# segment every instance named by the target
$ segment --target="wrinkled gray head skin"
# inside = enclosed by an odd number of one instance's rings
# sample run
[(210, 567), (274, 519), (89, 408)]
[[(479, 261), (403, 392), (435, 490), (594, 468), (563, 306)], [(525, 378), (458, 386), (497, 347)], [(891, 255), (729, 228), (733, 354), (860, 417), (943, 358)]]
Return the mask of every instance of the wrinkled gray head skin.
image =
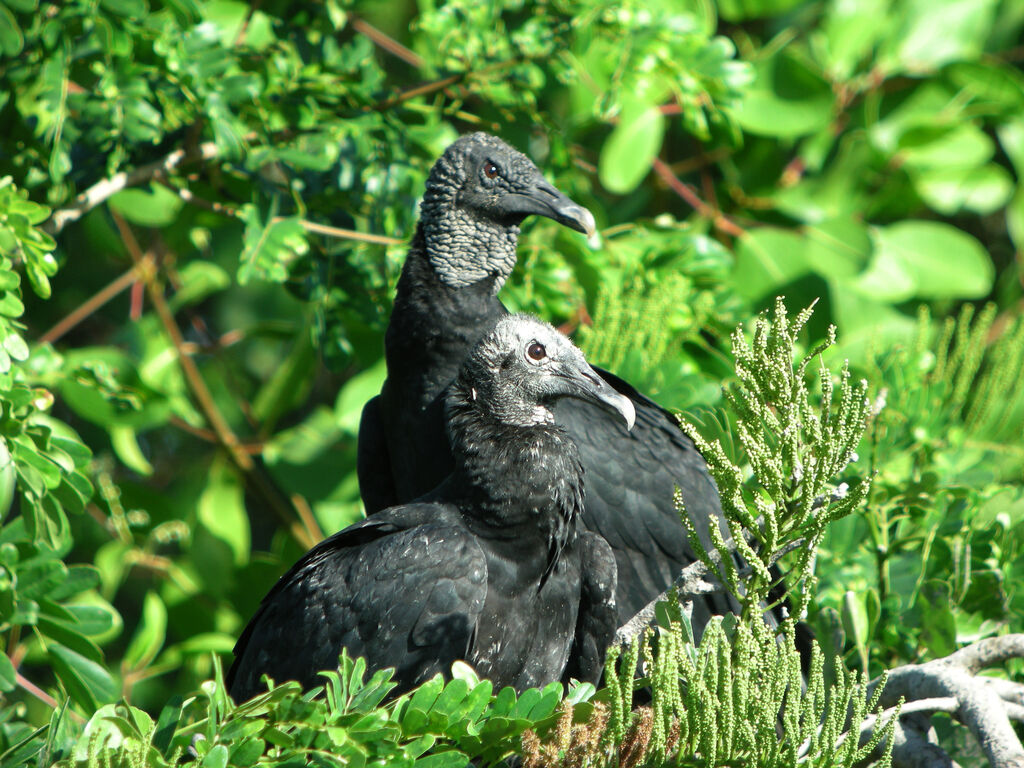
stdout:
[(566, 337), (550, 325), (530, 315), (518, 314), (503, 317), (493, 330), (477, 345), (464, 362), (452, 395), (474, 405), (478, 414), (493, 422), (512, 427), (526, 427), (553, 423), (552, 403), (559, 398), (573, 397), (591, 402), (618, 413), (631, 429), (635, 419), (635, 410), (631, 400), (617, 392), (594, 371), (578, 348)]
[(545, 216), (588, 235), (594, 233), (594, 219), (590, 212), (575, 203), (547, 182), (531, 160), (496, 137), (480, 132), (460, 137), (448, 147), (429, 174), (421, 207), (421, 220), (428, 258), (435, 271), (446, 284), (454, 288), (466, 287), (489, 277), (495, 277), (494, 292), (499, 290), (515, 265), (519, 226), (528, 215)]

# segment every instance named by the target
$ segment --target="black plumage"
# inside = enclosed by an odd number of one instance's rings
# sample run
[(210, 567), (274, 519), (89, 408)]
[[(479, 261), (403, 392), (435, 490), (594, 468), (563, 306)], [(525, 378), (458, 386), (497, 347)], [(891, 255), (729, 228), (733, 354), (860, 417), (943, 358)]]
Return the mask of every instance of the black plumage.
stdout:
[[(530, 160), (495, 137), (478, 133), (457, 139), (438, 160), (428, 178), (420, 219), (399, 282), (385, 342), (388, 376), (380, 394), (365, 406), (360, 427), (358, 468), (361, 494), (368, 513), (415, 498), (431, 488), (451, 470), (453, 460), (446, 444), (441, 404), (442, 394), (470, 349), (507, 312), (496, 296), (515, 264), (519, 225), (528, 214), (547, 216), (585, 233), (593, 230), (593, 216), (550, 187)], [(637, 424), (629, 433), (618, 420), (588, 403), (565, 400), (555, 406), (555, 416), (578, 446), (588, 483), (587, 506), (582, 525), (608, 539), (618, 564), (618, 603), (621, 620), (626, 621), (670, 584), (678, 571), (695, 560), (673, 503), (674, 488), (679, 485), (689, 514), (707, 547), (709, 518), (723, 519), (717, 490), (698, 451), (679, 428), (673, 416), (614, 375), (597, 369), (606, 381), (635, 404)], [(693, 622), (699, 632), (711, 614), (735, 610), (736, 602), (724, 595), (712, 595), (694, 605)]]
[(614, 391), (590, 368), (577, 348), (551, 327), (525, 315), (504, 317), (467, 357), (447, 397), (446, 412), (454, 462), (451, 473), (439, 486), (413, 503), (387, 509), (332, 536), (309, 551), (272, 589), (238, 640), (227, 680), (231, 696), (242, 701), (262, 690), (261, 674), (280, 682), (294, 678), (307, 687), (317, 684), (317, 671), (334, 668), (342, 648), (367, 658), (370, 669), (394, 666), (401, 693), (463, 659), (496, 684), (521, 689), (571, 677), (598, 682), (605, 652), (617, 625), (614, 556), (605, 540), (576, 526), (584, 504), (583, 472), (575, 445), (555, 422), (550, 407), (566, 398), (581, 398), (630, 425), (634, 416), (631, 402)]

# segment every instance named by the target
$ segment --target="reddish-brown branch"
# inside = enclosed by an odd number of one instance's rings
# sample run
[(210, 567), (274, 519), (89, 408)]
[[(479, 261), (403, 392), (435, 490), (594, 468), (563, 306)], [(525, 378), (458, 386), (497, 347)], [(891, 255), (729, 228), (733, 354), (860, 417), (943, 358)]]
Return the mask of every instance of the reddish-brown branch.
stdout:
[(349, 13), (348, 18), (350, 24), (355, 30), (366, 37), (379, 47), (417, 69), (423, 67), (423, 60), (415, 53), (383, 32), (354, 14)]
[(670, 167), (658, 158), (654, 158), (653, 167), (655, 171), (670, 188), (702, 216), (709, 219), (715, 227), (724, 233), (737, 237), (744, 235), (745, 231), (727, 218), (720, 212), (708, 205), (695, 193), (691, 187), (683, 182), (675, 175)]
[(457, 83), (463, 79), (464, 75), (457, 74), (423, 84), (404, 91), (393, 97), (382, 101), (371, 107), (367, 107), (366, 110), (382, 111), (419, 96), (437, 92)]
[[(16, 681), (18, 686), (53, 709), (60, 709), (60, 704), (55, 699), (26, 678), (20, 672), (16, 672)], [(80, 724), (84, 724), (86, 720), (73, 710), (67, 709), (68, 714)]]
[[(99, 291), (57, 323), (39, 338), (40, 343), (51, 343), (55, 342), (72, 329), (138, 280), (138, 269), (133, 267)], [(152, 260), (147, 256), (144, 268), (152, 268)]]
[(158, 283), (155, 268), (143, 269), (145, 257), (129, 225), (120, 215), (112, 211), (112, 216), (127, 249), (138, 269), (148, 295), (177, 353), (178, 361), (192, 394), (217, 438), (218, 443), (225, 449), (235, 465), (257, 488), (289, 529), (298, 542), (308, 548), (318, 540), (314, 531), (299, 523), (283, 503), (278, 503), (278, 495), (256, 468), (252, 457), (242, 446), (218, 408), (193, 359), (183, 351), (184, 340)]

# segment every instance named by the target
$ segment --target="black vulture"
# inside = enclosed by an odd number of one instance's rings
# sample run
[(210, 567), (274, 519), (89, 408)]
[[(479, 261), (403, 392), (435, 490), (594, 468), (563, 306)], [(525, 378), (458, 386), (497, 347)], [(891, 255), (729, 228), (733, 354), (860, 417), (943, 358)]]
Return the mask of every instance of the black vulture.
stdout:
[(576, 447), (551, 415), (553, 402), (575, 397), (610, 411), (625, 427), (633, 425), (634, 406), (599, 377), (572, 343), (550, 326), (526, 315), (508, 315), (471, 351), (446, 397), (446, 414), (454, 461), (452, 473), (435, 489), (410, 504), (385, 509), (317, 544), (275, 584), (240, 637), (227, 681), (230, 694), (239, 702), (261, 691), (260, 675), (313, 687), (319, 670), (335, 668), (343, 647), (353, 656), (365, 656), (370, 669), (394, 667), (398, 693), (409, 689), (463, 659), (498, 686), (531, 687), (571, 678), (598, 682), (605, 652), (617, 626), (615, 558), (605, 540), (576, 526), (584, 505), (584, 478)]
[[(428, 175), (421, 216), (401, 274), (385, 340), (387, 377), (380, 394), (365, 405), (359, 432), (358, 470), (361, 494), (368, 514), (413, 499), (432, 488), (451, 471), (454, 462), (445, 437), (441, 396), (472, 346), (508, 313), (496, 296), (515, 264), (519, 225), (528, 214), (540, 214), (587, 233), (593, 230), (593, 216), (550, 186), (530, 160), (492, 135), (477, 133), (462, 137), (449, 146)], [(636, 405), (636, 425), (631, 432), (606, 411), (580, 400), (563, 400), (555, 406), (556, 419), (576, 442), (587, 477), (587, 507), (580, 523), (605, 538), (614, 551), (618, 567), (618, 609), (623, 624), (669, 585), (681, 569), (695, 560), (672, 500), (678, 485), (691, 518), (708, 548), (709, 515), (722, 520), (717, 489), (702, 457), (671, 414), (614, 375), (597, 368), (602, 378)], [(739, 605), (727, 595), (713, 595), (695, 603), (692, 619), (698, 635), (710, 616), (736, 610)]]

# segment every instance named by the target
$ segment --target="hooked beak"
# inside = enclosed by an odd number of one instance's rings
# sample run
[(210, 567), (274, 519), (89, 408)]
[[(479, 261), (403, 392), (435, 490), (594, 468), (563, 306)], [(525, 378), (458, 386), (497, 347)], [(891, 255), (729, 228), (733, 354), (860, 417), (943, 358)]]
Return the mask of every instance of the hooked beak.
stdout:
[(608, 383), (589, 365), (583, 363), (580, 365), (566, 366), (562, 375), (572, 383), (573, 390), (572, 395), (578, 398), (615, 411), (623, 417), (628, 431), (634, 426), (636, 415), (634, 404), (630, 398), (619, 393)]
[(577, 204), (542, 178), (526, 191), (521, 193), (509, 193), (502, 201), (502, 206), (507, 212), (524, 216), (531, 215), (544, 216), (591, 237), (596, 231), (595, 219), (589, 210)]

